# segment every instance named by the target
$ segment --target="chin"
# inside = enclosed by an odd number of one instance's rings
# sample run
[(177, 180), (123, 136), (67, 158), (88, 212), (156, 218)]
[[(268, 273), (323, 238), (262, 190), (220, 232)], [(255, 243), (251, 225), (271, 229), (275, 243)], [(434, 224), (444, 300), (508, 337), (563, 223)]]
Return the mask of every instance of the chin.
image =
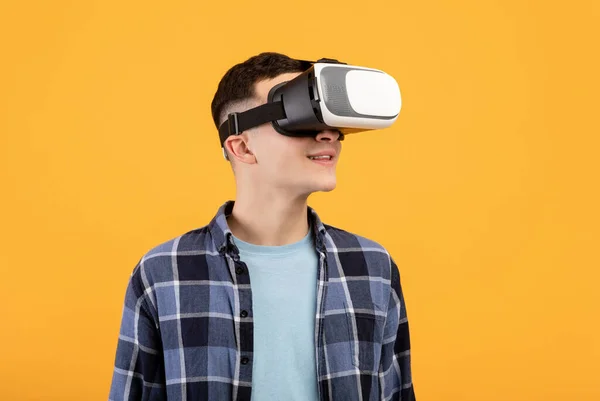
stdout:
[(321, 183), (322, 184), (318, 185), (316, 191), (323, 192), (328, 192), (333, 191), (336, 187), (337, 182), (334, 180), (333, 181)]
[(307, 182), (305, 180), (304, 185), (297, 185), (303, 188), (302, 193), (308, 196), (313, 193), (320, 192), (328, 192), (332, 191), (336, 188), (337, 184), (335, 177), (328, 179), (323, 179), (323, 177), (319, 180), (314, 180)]

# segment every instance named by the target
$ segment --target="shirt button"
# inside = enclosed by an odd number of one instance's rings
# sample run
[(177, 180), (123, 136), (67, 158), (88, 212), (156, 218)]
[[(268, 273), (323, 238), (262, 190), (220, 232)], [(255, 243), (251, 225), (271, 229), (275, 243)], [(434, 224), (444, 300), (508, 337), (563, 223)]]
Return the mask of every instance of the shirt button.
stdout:
[(245, 318), (246, 317), (248, 316), (248, 312), (246, 310), (242, 310), (244, 311), (241, 311), (241, 317)]
[(245, 357), (244, 356), (241, 360), (241, 364), (245, 365), (249, 363), (249, 358)]
[(237, 272), (235, 273), (239, 275), (244, 273), (244, 269), (243, 268), (238, 266), (235, 271)]

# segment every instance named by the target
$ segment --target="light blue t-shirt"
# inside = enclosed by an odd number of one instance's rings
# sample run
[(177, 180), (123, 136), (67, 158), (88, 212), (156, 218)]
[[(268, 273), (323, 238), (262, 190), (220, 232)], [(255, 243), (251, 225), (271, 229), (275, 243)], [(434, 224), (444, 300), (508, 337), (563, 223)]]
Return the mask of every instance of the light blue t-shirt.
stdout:
[(254, 319), (254, 342), (252, 392), (252, 401), (313, 401), (318, 399), (314, 341), (314, 328), (315, 322), (318, 256), (312, 240), (311, 229), (308, 234), (298, 242), (281, 246), (260, 246), (245, 242), (234, 236), (234, 241), (240, 252), (240, 259), (247, 264), (251, 282)]

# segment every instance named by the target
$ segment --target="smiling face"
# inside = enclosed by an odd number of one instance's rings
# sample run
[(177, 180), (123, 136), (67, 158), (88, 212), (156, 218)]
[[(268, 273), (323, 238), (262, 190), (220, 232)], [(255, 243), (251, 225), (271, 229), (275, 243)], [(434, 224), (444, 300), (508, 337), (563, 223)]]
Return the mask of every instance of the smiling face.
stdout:
[[(340, 134), (336, 131), (322, 131), (315, 137), (289, 137), (276, 132), (270, 122), (249, 130), (238, 136), (229, 137), (226, 142), (226, 147), (233, 163), (237, 179), (250, 180), (257, 190), (282, 191), (291, 196), (307, 196), (314, 192), (321, 191), (327, 192), (336, 188), (336, 169), (341, 150)], [(254, 103), (251, 107), (266, 103), (268, 94), (271, 88), (279, 83), (291, 80), (301, 73), (285, 73), (272, 78), (259, 81), (254, 86)]]

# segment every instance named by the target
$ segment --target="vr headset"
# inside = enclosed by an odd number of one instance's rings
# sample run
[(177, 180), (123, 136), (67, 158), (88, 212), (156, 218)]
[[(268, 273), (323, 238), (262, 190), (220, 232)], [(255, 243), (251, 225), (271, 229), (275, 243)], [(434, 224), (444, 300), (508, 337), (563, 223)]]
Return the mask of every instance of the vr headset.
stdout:
[(280, 134), (293, 137), (314, 136), (324, 130), (337, 130), (342, 134), (340, 140), (347, 134), (389, 127), (397, 120), (401, 107), (401, 96), (399, 86), (394, 78), (382, 71), (365, 67), (347, 65), (336, 60), (323, 58), (315, 62), (301, 60), (308, 66), (305, 71), (293, 79), (274, 86), (269, 92), (267, 103), (243, 112), (229, 114), (227, 119), (219, 128), (220, 143), (225, 157), (224, 142), (230, 135), (238, 135), (248, 129), (270, 122), (275, 130)]

